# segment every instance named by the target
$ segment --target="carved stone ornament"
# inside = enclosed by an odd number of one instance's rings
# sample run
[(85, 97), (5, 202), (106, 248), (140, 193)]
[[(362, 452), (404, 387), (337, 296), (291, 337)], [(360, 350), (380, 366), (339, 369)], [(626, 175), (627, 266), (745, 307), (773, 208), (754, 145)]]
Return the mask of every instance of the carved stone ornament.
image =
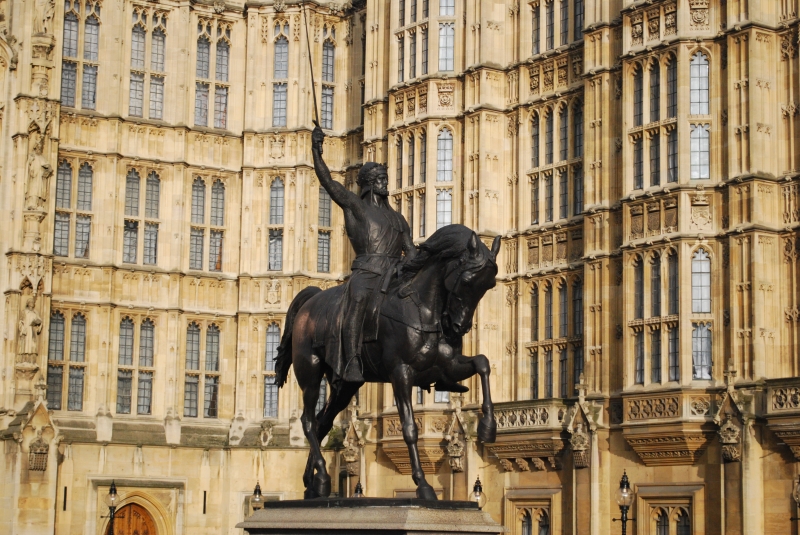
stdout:
[(588, 433), (583, 428), (583, 424), (578, 423), (573, 431), (570, 441), (573, 452), (573, 461), (575, 468), (585, 468), (589, 466), (589, 450), (588, 452), (590, 442)]
[(741, 446), (740, 439), (741, 431), (733, 422), (729, 416), (720, 428), (719, 431), (720, 440), (722, 444), (722, 456), (724, 461), (729, 462), (741, 461)]
[(38, 428), (36, 431), (36, 439), (32, 441), (29, 447), (29, 471), (46, 471), (49, 448), (49, 444), (42, 438), (42, 429)]
[(437, 83), (437, 88), (439, 99), (439, 105), (442, 107), (449, 107), (453, 106), (454, 102), (454, 83), (444, 82), (442, 83)]
[(641, 45), (643, 42), (643, 17), (641, 13), (636, 13), (631, 16), (631, 45)]
[(711, 208), (708, 196), (702, 189), (696, 194), (691, 196), (691, 224), (697, 227), (706, 227), (712, 224), (712, 219)]
[(677, 7), (675, 3), (671, 3), (664, 6), (664, 35), (672, 35), (676, 34), (677, 30)]
[(709, 28), (709, 0), (689, 0), (690, 12), (690, 20), (692, 29), (699, 30)]
[(455, 432), (448, 441), (447, 449), (448, 459), (450, 465), (453, 472), (464, 472), (463, 462), (465, 447), (464, 441), (460, 438), (460, 433)]

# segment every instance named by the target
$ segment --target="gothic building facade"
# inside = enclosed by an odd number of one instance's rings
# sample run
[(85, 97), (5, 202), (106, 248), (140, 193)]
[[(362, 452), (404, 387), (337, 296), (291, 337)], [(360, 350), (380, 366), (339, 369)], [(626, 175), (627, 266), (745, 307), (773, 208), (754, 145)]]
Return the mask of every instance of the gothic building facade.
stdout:
[[(115, 480), (127, 529), (147, 528), (151, 534), (240, 533), (234, 525), (250, 513), (249, 496), (258, 480), (268, 499), (299, 499), (307, 450), (299, 423), (300, 392), (294, 382), (278, 390), (273, 362), (288, 304), (306, 286), (332, 287), (346, 278), (352, 258), (340, 211), (317, 182), (311, 160), (310, 135), (316, 113), (326, 134), (325, 155), (335, 179), (350, 188), (363, 161), (383, 162), (389, 170), (392, 204), (407, 218), (417, 244), (446, 223), (464, 223), (487, 242), (502, 235), (498, 282), (477, 309), (463, 352), (489, 356), (499, 429), (496, 444), (477, 443), (475, 429), (480, 401), (476, 380), (467, 395), (417, 391), (422, 461), (441, 499), (464, 499), (480, 476), (492, 516), (514, 535), (598, 535), (620, 531), (614, 492), (625, 470), (635, 493), (628, 532), (657, 535), (791, 533), (800, 514), (792, 496), (800, 470), (800, 156), (798, 0), (355, 0), (351, 2), (275, 0), (0, 0), (0, 283), (2, 287), (0, 373), (0, 533), (106, 533), (105, 494)], [(360, 479), (367, 496), (413, 496), (407, 453), (389, 386), (365, 385), (324, 446), (335, 492), (348, 496)]]

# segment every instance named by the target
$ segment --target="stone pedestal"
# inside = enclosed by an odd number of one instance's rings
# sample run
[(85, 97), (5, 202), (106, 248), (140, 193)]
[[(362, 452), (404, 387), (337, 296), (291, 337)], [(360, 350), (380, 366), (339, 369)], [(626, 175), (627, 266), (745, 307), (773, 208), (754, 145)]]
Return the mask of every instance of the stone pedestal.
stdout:
[(476, 503), (461, 501), (433, 501), (414, 499), (352, 498), (335, 498), (337, 499), (297, 500), (266, 503), (264, 508), (236, 526), (253, 535), (342, 535), (354, 533), (360, 535), (441, 535), (499, 534), (506, 532), (505, 528), (495, 522), (489, 514), (478, 509)]

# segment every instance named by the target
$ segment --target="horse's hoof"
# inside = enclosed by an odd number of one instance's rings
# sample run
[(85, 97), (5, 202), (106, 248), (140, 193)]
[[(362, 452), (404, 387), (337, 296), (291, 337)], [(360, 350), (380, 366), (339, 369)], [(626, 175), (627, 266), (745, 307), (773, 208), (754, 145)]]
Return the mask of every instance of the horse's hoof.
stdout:
[(310, 499), (314, 499), (318, 497), (312, 489), (308, 488), (304, 491), (304, 499), (308, 500)]
[(331, 481), (330, 477), (326, 474), (316, 474), (314, 477), (312, 487), (313, 492), (320, 497), (329, 497), (331, 490)]
[(438, 498), (435, 491), (431, 486), (427, 484), (422, 485), (418, 486), (416, 493), (419, 499), (436, 501)]
[(478, 438), (482, 443), (494, 443), (496, 440), (497, 428), (495, 418), (484, 418), (479, 421), (477, 432)]

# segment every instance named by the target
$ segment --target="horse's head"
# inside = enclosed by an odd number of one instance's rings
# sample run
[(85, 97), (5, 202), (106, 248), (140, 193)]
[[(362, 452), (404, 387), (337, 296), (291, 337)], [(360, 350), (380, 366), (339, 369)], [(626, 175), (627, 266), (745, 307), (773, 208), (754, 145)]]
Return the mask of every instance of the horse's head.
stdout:
[(496, 257), (500, 247), (500, 236), (495, 237), (490, 251), (478, 238), (474, 231), (467, 242), (467, 247), (463, 254), (447, 263), (444, 284), (447, 294), (445, 306), (442, 316), (442, 325), (446, 333), (451, 333), (458, 336), (463, 336), (471, 329), (474, 312), (479, 302), (487, 291), (496, 285), (495, 278), (498, 272)]

